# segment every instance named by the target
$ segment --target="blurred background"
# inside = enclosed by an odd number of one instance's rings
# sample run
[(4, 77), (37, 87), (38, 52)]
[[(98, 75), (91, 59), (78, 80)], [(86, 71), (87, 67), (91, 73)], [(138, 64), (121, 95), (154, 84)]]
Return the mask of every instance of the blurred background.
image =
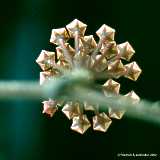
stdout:
[[(0, 80), (38, 80), (40, 69), (35, 60), (42, 49), (53, 50), (54, 46), (49, 43), (50, 36), (52, 28), (57, 28), (62, 27), (69, 23), (76, 18), (80, 20), (88, 25), (87, 34), (94, 34), (102, 24), (106, 24), (116, 29), (116, 40), (119, 44), (128, 40), (136, 51), (136, 53), (132, 60), (135, 60), (144, 71), (137, 82), (133, 82), (123, 78), (120, 81), (122, 85), (121, 93), (124, 94), (133, 89), (140, 97), (152, 101), (157, 101), (160, 99), (159, 88), (160, 79), (159, 70), (160, 61), (159, 40), (160, 34), (159, 17), (160, 13), (159, 9), (160, 5), (155, 0), (149, 1), (141, 0), (103, 1), (94, 1), (90, 2), (76, 1), (40, 0), (31, 0), (25, 1), (17, 0), (13, 1), (1, 1), (0, 10)], [(137, 120), (124, 117), (121, 121), (114, 121), (106, 134), (94, 132), (90, 128), (83, 136), (69, 130), (71, 123), (63, 114), (58, 112), (52, 119), (42, 114), (42, 105), (40, 101), (30, 101), (18, 100), (16, 101), (7, 101), (0, 102), (0, 160), (39, 160), (43, 159), (47, 160), (52, 159), (98, 159), (102, 158), (107, 159), (125, 159), (125, 157), (117, 157), (118, 153), (160, 153), (159, 149), (160, 143), (159, 137), (160, 133), (160, 127), (152, 123), (148, 123)]]

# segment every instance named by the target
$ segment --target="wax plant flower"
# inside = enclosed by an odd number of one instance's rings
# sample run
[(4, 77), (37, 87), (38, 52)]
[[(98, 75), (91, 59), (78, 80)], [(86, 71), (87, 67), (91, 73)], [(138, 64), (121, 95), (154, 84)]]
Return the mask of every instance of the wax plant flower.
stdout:
[[(69, 24), (65, 28), (53, 29), (51, 35), (50, 42), (57, 46), (54, 52), (42, 50), (39, 56), (36, 61), (39, 65), (43, 71), (40, 74), (40, 85), (43, 85), (50, 78), (63, 76), (64, 73), (65, 75), (65, 71), (72, 72), (76, 68), (83, 68), (91, 72), (93, 76), (93, 79), (103, 76), (106, 82), (101, 86), (101, 90), (106, 97), (119, 94), (120, 87), (120, 83), (115, 80), (123, 76), (131, 80), (136, 81), (141, 73), (141, 70), (138, 65), (135, 61), (124, 65), (121, 61), (130, 61), (131, 57), (136, 53), (128, 41), (121, 44), (116, 44), (114, 39), (115, 35), (115, 30), (105, 24), (100, 27), (96, 33), (99, 38), (99, 42), (97, 43), (92, 35), (85, 35), (87, 25), (76, 19)], [(43, 112), (51, 116), (51, 117), (55, 114), (59, 107), (63, 107), (62, 111), (68, 119), (72, 121), (71, 129), (79, 133), (83, 134), (92, 125), (93, 130), (98, 131), (106, 132), (112, 122), (112, 118), (121, 119), (126, 111), (124, 110), (113, 109), (110, 105), (107, 112), (101, 112), (99, 108), (101, 107), (100, 104), (90, 104), (86, 101), (81, 103), (78, 99), (71, 101), (63, 102), (55, 99), (49, 98), (49, 100), (43, 101)], [(139, 98), (135, 92), (132, 91), (125, 95), (131, 98), (134, 102), (138, 102)], [(87, 116), (87, 111), (91, 111), (95, 114), (92, 118), (92, 122), (90, 122)], [(74, 45), (68, 43), (74, 41)]]

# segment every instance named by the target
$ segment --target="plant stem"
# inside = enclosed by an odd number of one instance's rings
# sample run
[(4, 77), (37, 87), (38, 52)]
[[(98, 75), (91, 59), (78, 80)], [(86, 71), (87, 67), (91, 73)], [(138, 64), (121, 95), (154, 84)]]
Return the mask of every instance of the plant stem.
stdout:
[(65, 100), (77, 100), (81, 102), (87, 101), (89, 103), (94, 104), (98, 103), (102, 110), (106, 111), (108, 107), (115, 109), (126, 110), (126, 114), (127, 116), (151, 122), (154, 122), (160, 126), (160, 103), (155, 103), (149, 102), (145, 100), (141, 100), (140, 103), (134, 104), (131, 99), (120, 95), (119, 96), (113, 95), (110, 97), (105, 97), (101, 92), (96, 89), (97, 87), (90, 78), (90, 73), (83, 70), (76, 70), (76, 71), (69, 73), (62, 77), (51, 80), (42, 86), (39, 86), (39, 82), (29, 81), (0, 81), (0, 100), (15, 100), (19, 99), (38, 100), (51, 98)]

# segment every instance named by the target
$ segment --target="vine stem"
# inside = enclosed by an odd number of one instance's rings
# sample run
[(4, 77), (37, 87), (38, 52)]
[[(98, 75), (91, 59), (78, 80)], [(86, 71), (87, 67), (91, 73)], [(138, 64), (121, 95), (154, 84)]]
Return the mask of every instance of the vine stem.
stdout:
[(126, 116), (150, 122), (154, 122), (160, 126), (160, 102), (155, 103), (144, 100), (142, 100), (138, 103), (135, 104), (130, 98), (119, 95), (120, 96), (113, 95), (110, 97), (105, 97), (101, 91), (97, 90), (96, 84), (92, 81), (90, 73), (88, 71), (80, 70), (81, 69), (68, 73), (64, 76), (59, 78), (55, 78), (51, 80), (46, 82), (43, 86), (40, 86), (38, 82), (30, 81), (0, 81), (0, 100), (6, 100), (4, 101), (22, 99), (35, 100), (39, 100), (39, 101), (50, 98), (64, 100), (77, 100), (82, 102), (86, 101), (92, 104), (96, 104), (98, 103), (102, 110), (107, 110), (108, 106), (114, 109), (126, 110)]
[(37, 82), (31, 81), (0, 81), (0, 100), (8, 100), (25, 99), (37, 99), (37, 100), (42, 97), (42, 89)]

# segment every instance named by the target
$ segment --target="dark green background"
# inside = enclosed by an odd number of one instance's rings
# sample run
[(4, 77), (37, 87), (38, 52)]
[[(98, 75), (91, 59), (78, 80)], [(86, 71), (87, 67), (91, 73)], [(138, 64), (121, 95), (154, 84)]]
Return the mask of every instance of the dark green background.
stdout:
[[(125, 79), (121, 79), (122, 91), (124, 94), (133, 89), (141, 97), (153, 101), (158, 101), (160, 98), (159, 90), (160, 90), (159, 84), (160, 80), (159, 71), (159, 65), (160, 53), (159, 49), (160, 25), (159, 27), (160, 5), (154, 0), (150, 1), (142, 0), (92, 1), (93, 2), (74, 1), (42, 0), (33, 0), (23, 1), (21, 0), (1, 2), (0, 7), (0, 80), (38, 80), (40, 70), (35, 60), (42, 49), (51, 50), (54, 48), (49, 42), (51, 30), (53, 28), (58, 28), (64, 26), (76, 18), (88, 24), (87, 34), (94, 34), (101, 25), (105, 23), (116, 29), (116, 41), (120, 43), (128, 40), (136, 50), (136, 54), (132, 60), (136, 60), (143, 70), (141, 77), (136, 83)], [(98, 159), (102, 158), (110, 160), (115, 159), (130, 159), (128, 158), (118, 158), (117, 153), (160, 153), (160, 142), (159, 138), (160, 134), (160, 127), (153, 124), (131, 119), (125, 117), (120, 121), (114, 121), (107, 133), (97, 133), (89, 129), (86, 134), (82, 136), (74, 132), (69, 130), (71, 122), (66, 119), (64, 115), (58, 112), (52, 119), (48, 118), (41, 113), (42, 107), (40, 100), (36, 102), (19, 100), (10, 102), (0, 102), (0, 160), (30, 160), (69, 159)]]

